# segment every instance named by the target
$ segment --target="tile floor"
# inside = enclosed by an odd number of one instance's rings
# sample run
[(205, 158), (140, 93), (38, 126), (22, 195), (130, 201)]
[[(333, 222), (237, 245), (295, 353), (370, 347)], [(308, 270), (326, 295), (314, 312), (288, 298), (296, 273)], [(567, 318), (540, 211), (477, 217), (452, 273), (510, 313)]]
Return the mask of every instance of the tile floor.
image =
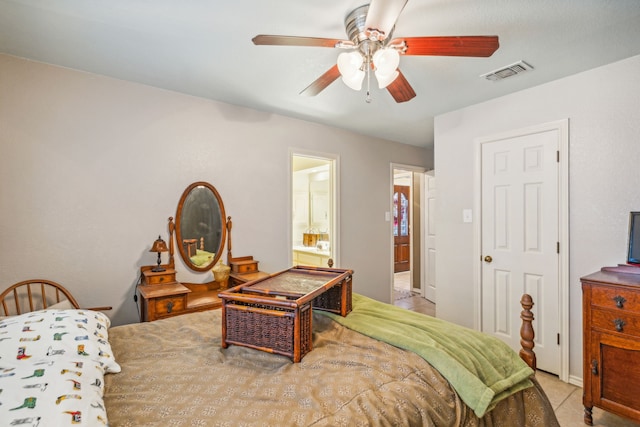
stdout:
[[(561, 381), (555, 376), (542, 371), (537, 371), (536, 377), (547, 395), (555, 411), (561, 427), (581, 427), (585, 426), (583, 421), (582, 388)], [(394, 283), (395, 297), (394, 305), (433, 316), (436, 312), (436, 305), (429, 301), (409, 291), (407, 273), (397, 273)], [(594, 407), (593, 412), (593, 426), (608, 427), (640, 427), (640, 424), (627, 420)]]

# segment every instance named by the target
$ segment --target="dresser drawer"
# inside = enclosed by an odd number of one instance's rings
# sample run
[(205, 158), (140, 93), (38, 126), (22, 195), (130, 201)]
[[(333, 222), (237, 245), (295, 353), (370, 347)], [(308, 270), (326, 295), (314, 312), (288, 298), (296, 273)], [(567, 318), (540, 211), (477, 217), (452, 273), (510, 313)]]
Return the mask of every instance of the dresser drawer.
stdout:
[(619, 312), (608, 310), (593, 309), (591, 312), (591, 327), (609, 332), (614, 332), (628, 334), (626, 335), (640, 336), (640, 316), (633, 315), (625, 311), (620, 310)]
[(597, 307), (616, 309), (627, 312), (631, 312), (640, 314), (640, 293), (631, 290), (604, 286), (598, 286), (594, 285), (591, 289), (591, 305)]
[(157, 298), (152, 301), (155, 306), (155, 312), (158, 317), (168, 316), (173, 315), (185, 310), (186, 304), (186, 295), (179, 295), (175, 296), (170, 296), (161, 298)]

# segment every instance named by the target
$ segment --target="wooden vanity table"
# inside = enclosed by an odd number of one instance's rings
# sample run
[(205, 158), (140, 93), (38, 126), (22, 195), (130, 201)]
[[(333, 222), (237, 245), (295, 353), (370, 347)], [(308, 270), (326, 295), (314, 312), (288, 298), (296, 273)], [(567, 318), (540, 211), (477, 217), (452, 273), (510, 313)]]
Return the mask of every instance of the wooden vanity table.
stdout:
[[(257, 270), (257, 262), (251, 257), (233, 258), (231, 254), (231, 218), (225, 216), (224, 206), (219, 194), (211, 184), (204, 182), (196, 182), (187, 187), (180, 199), (177, 210), (175, 224), (172, 217), (169, 218), (169, 263), (160, 266), (164, 271), (152, 271), (159, 266), (141, 266), (140, 271), (140, 282), (137, 286), (140, 307), (141, 321), (152, 321), (192, 312), (218, 309), (223, 304), (217, 294), (233, 284), (268, 275)], [(227, 256), (231, 263), (240, 262), (242, 271), (235, 271), (229, 278), (219, 281), (211, 280), (200, 283), (180, 282), (176, 276), (174, 256), (174, 238), (180, 255), (186, 266), (192, 271), (207, 273), (213, 279), (211, 271), (222, 255), (226, 238), (228, 247)], [(193, 241), (200, 242), (199, 248), (194, 248)]]

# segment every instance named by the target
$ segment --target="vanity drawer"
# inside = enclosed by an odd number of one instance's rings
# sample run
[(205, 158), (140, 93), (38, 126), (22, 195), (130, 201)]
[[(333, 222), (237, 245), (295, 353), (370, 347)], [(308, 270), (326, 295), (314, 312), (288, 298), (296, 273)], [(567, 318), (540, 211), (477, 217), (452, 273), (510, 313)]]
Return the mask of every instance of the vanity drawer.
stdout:
[(148, 285), (154, 285), (170, 283), (176, 282), (176, 274), (175, 270), (168, 269), (160, 272), (154, 272), (151, 270), (147, 270), (143, 272), (144, 283)]
[(630, 290), (605, 286), (592, 286), (591, 291), (591, 305), (595, 307), (599, 307), (611, 309), (615, 309), (626, 312), (636, 313), (640, 314), (640, 293), (637, 291)]
[(155, 312), (158, 317), (169, 316), (173, 315), (185, 310), (186, 306), (186, 295), (179, 295), (177, 296), (171, 296), (160, 298), (156, 298), (153, 302), (155, 306)]

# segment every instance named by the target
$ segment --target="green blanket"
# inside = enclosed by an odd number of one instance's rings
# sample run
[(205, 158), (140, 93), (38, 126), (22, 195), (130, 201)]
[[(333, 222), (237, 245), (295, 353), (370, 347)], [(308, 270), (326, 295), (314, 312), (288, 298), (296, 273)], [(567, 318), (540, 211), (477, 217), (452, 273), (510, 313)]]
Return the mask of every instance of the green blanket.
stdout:
[(353, 310), (346, 318), (327, 312), (321, 312), (348, 328), (403, 349), (412, 351), (421, 356), (439, 371), (449, 382), (466, 404), (480, 417), (493, 408), (501, 399), (532, 385), (529, 378), (534, 372), (513, 350), (497, 338), (445, 321), (380, 302), (355, 293), (353, 293)]

